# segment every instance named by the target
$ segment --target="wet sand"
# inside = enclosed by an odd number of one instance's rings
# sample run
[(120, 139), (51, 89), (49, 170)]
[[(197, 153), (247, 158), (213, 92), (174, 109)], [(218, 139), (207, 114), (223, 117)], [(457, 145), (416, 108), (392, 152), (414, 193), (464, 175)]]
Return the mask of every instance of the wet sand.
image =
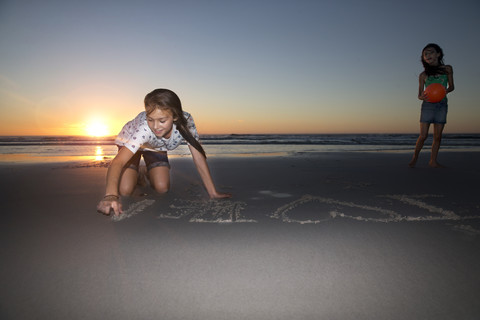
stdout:
[(329, 153), (274, 157), (210, 158), (209, 162), (218, 189), (235, 194), (231, 200), (209, 201), (190, 158), (172, 158), (172, 191), (165, 195), (157, 195), (147, 186), (138, 188), (134, 196), (124, 199), (125, 215), (116, 218), (100, 215), (95, 210), (96, 203), (103, 196), (106, 170), (104, 162), (28, 164), (0, 164), (0, 193), (2, 197), (2, 221), (0, 228), (1, 271), (0, 314), (2, 319), (359, 319), (474, 319), (480, 315), (480, 206), (478, 191), (480, 152), (443, 152), (440, 159), (447, 169), (428, 169), (426, 156), (422, 155), (415, 169), (408, 168), (410, 153)]

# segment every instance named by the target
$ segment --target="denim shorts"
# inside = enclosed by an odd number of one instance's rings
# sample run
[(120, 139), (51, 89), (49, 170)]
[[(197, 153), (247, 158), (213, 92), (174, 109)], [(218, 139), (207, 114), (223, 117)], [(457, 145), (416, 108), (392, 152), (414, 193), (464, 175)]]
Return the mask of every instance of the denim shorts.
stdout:
[(441, 101), (437, 103), (432, 103), (425, 101), (422, 104), (421, 111), (420, 122), (424, 123), (445, 124), (447, 116), (448, 109), (448, 105), (446, 101)]
[[(137, 151), (133, 156), (127, 163), (124, 168), (129, 168), (138, 171), (141, 158), (143, 155), (143, 158), (147, 167), (147, 170), (150, 170), (156, 167), (162, 167), (162, 166), (170, 168), (167, 152), (140, 151)], [(119, 150), (123, 147), (121, 146), (117, 146)]]

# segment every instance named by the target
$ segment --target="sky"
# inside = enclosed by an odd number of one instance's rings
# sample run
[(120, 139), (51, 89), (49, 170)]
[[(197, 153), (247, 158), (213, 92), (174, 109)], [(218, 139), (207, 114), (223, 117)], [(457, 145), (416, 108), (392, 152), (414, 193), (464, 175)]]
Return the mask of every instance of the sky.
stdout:
[(192, 114), (200, 134), (303, 133), (418, 133), (421, 101), (417, 99), (418, 76), (423, 70), (420, 60), (421, 51), (427, 43), (438, 43), (445, 51), (445, 63), (453, 66), (456, 90), (449, 95), (449, 111), (445, 133), (480, 133), (479, 83), (480, 77), (479, 43), (480, 27), (480, 2), (476, 0), (439, 1), (339, 0), (328, 1), (286, 0), (267, 1), (257, 0), (138, 1), (0, 0), (0, 135), (79, 135), (100, 133), (116, 135), (125, 123), (144, 110), (143, 101), (146, 94), (156, 88), (167, 88), (177, 92), (185, 110)]

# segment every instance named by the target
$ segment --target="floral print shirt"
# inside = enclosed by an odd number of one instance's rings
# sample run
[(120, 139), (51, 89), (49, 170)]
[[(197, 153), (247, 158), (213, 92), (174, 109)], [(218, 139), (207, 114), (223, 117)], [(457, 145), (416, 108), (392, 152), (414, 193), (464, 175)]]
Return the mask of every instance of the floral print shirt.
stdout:
[[(116, 138), (115, 144), (119, 146), (124, 146), (134, 153), (138, 151), (165, 151), (172, 150), (178, 147), (184, 140), (180, 133), (177, 129), (175, 124), (173, 124), (172, 132), (169, 138), (157, 138), (148, 125), (146, 118), (146, 113), (144, 110), (132, 120), (126, 123)], [(189, 113), (184, 111), (183, 113), (187, 121), (187, 129), (191, 132), (193, 137), (198, 141), (199, 137), (193, 118)]]

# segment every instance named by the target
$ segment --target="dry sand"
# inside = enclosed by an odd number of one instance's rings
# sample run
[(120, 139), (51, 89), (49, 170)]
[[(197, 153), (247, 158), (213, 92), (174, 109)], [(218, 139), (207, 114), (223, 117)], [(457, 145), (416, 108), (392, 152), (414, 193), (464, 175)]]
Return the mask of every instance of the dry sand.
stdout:
[(92, 163), (67, 163), (24, 165), (0, 165), (0, 192), (2, 199), (2, 218), (0, 233), (0, 319), (412, 319), (476, 319), (480, 317), (480, 202), (478, 198), (480, 175), (480, 153), (441, 152), (441, 159), (448, 169), (429, 169), (421, 158), (416, 169), (408, 169), (410, 154), (374, 153), (331, 153), (276, 157), (210, 158), (209, 162), (218, 188), (235, 194), (231, 200), (208, 201), (190, 158), (172, 159), (172, 191), (165, 195), (156, 195), (147, 187), (139, 188), (134, 196), (124, 200), (126, 214), (116, 219), (96, 213), (95, 206), (103, 194), (106, 168)]

